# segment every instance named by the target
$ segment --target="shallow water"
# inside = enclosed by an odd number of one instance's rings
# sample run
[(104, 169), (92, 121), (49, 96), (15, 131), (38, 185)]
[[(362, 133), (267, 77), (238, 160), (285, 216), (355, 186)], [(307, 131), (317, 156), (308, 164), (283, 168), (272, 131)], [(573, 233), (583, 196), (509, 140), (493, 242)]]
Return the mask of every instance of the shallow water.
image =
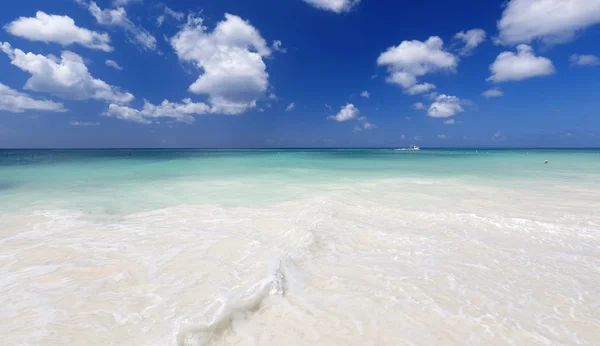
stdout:
[(479, 150), (424, 150), (416, 153), (387, 150), (316, 150), (212, 151), (190, 150), (52, 151), (0, 151), (0, 334), (6, 344), (73, 345), (411, 345), (552, 344), (600, 345), (600, 172), (600, 150)]

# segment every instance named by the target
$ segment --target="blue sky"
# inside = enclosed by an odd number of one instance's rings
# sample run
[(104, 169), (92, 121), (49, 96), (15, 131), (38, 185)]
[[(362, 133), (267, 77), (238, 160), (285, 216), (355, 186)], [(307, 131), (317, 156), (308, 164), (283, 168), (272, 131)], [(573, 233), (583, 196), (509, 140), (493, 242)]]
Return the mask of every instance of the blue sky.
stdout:
[(334, 147), (477, 146), (600, 146), (600, 3), (596, 0), (546, 0), (405, 2), (373, 0), (214, 0), (198, 1), (176, 0), (64, 0), (60, 1), (26, 0), (6, 2), (0, 14), (0, 147)]

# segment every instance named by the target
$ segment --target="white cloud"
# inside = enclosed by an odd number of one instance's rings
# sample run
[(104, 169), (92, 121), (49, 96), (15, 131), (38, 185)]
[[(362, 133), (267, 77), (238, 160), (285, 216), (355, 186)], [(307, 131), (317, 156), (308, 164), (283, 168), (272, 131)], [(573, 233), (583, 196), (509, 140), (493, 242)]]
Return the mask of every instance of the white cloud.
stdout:
[(406, 93), (410, 95), (415, 95), (419, 94), (426, 93), (436, 88), (437, 87), (433, 84), (429, 83), (424, 83), (420, 84), (416, 84), (405, 90)]
[(285, 111), (287, 112), (292, 111), (295, 107), (295, 103), (293, 102), (291, 103), (286, 107)]
[(539, 56), (535, 56), (531, 47), (525, 44), (517, 45), (517, 54), (508, 51), (500, 53), (490, 68), (493, 75), (487, 79), (494, 82), (513, 81), (517, 81), (539, 76), (547, 76), (555, 73), (555, 69), (552, 61), (547, 58)]
[(116, 61), (112, 60), (108, 59), (110, 60), (106, 60), (105, 64), (110, 67), (112, 67), (116, 69), (121, 70), (123, 69)]
[(95, 49), (109, 52), (113, 49), (109, 44), (111, 39), (107, 33), (100, 33), (83, 28), (77, 26), (72, 18), (67, 16), (49, 15), (41, 11), (38, 11), (35, 18), (31, 17), (21, 17), (5, 26), (6, 31), (13, 35), (33, 41), (37, 41), (57, 43), (63, 46), (78, 44), (91, 49)]
[(448, 138), (448, 136), (442, 134), (437, 136), (438, 138), (439, 139), (444, 140)]
[(119, 119), (124, 120), (145, 124), (150, 124), (151, 120), (146, 119), (141, 113), (140, 111), (126, 106), (121, 106), (114, 104), (110, 104), (107, 112), (103, 113), (104, 116), (114, 117)]
[(361, 125), (356, 125), (353, 130), (353, 132), (362, 132), (364, 128), (366, 130), (371, 130), (377, 128), (377, 126), (376, 125), (369, 122), (364, 122), (361, 128)]
[(129, 121), (145, 124), (150, 124), (154, 118), (170, 118), (178, 122), (191, 123), (195, 121), (194, 115), (201, 115), (210, 113), (211, 108), (204, 103), (194, 103), (188, 98), (183, 100), (183, 103), (172, 103), (165, 99), (160, 105), (154, 105), (145, 99), (143, 109), (139, 110), (125, 106), (121, 106), (114, 104), (110, 104), (108, 110), (103, 115)]
[(257, 29), (239, 17), (229, 14), (225, 14), (225, 20), (219, 22), (212, 32), (208, 32), (201, 19), (190, 17), (187, 22), (171, 40), (172, 45), (179, 58), (184, 61), (194, 62), (203, 72), (196, 81), (188, 88), (192, 92), (198, 94), (207, 94), (214, 113), (239, 114), (256, 106), (256, 101), (262, 98), (269, 86), (268, 75), (263, 58), (271, 55), (271, 51)]
[(134, 99), (133, 94), (121, 92), (118, 87), (112, 86), (101, 80), (93, 78), (89, 72), (81, 56), (69, 51), (64, 51), (59, 59), (51, 54), (47, 56), (30, 53), (25, 53), (19, 49), (13, 49), (9, 43), (0, 43), (1, 50), (8, 55), (13, 65), (31, 74), (25, 85), (24, 89), (49, 93), (63, 98), (80, 100), (95, 99), (118, 103), (127, 103)]
[(446, 125), (452, 125), (456, 124), (456, 120), (451, 118), (452, 119), (447, 119), (442, 122)]
[(390, 75), (386, 78), (387, 82), (397, 84), (403, 87), (406, 93), (415, 94), (428, 91), (436, 87), (431, 83), (417, 84), (417, 78), (433, 72), (444, 71), (454, 72), (459, 60), (451, 53), (444, 50), (443, 46), (443, 42), (439, 37), (433, 36), (424, 42), (415, 40), (411, 41), (403, 41), (400, 45), (390, 48), (380, 55), (377, 60), (378, 65), (386, 66)]
[(182, 12), (173, 10), (167, 6), (165, 6), (164, 11), (164, 13), (157, 18), (157, 27), (161, 27), (167, 15), (177, 20), (178, 21), (182, 21), (185, 16), (186, 15)]
[(276, 101), (278, 100), (278, 98), (274, 93), (270, 93), (268, 96), (269, 99)]
[(528, 43), (536, 39), (540, 40), (546, 43), (563, 43), (572, 40), (577, 33), (593, 25), (600, 23), (600, 1), (596, 0), (511, 0), (507, 5), (497, 25), (499, 30), (499, 38), (502, 43), (509, 44)]
[(328, 110), (333, 110), (333, 109), (330, 105), (326, 104), (325, 103), (325, 108), (330, 109)]
[(429, 93), (430, 94), (423, 96), (426, 97), (430, 100), (435, 100), (440, 94), (437, 92), (433, 92)]
[(421, 110), (426, 109), (426, 105), (421, 102), (414, 103), (412, 107), (417, 110)]
[(360, 0), (302, 0), (305, 2), (319, 9), (324, 10), (331, 11), (337, 13), (341, 13), (350, 11), (354, 6), (360, 3)]
[(375, 129), (376, 127), (376, 125), (372, 123), (368, 122), (366, 122), (363, 124), (363, 128), (366, 129)]
[(453, 116), (458, 113), (465, 112), (461, 104), (463, 103), (458, 97), (441, 94), (436, 99), (430, 106), (427, 113), (430, 117), (439, 118), (445, 118)]
[(144, 1), (142, 0), (114, 0), (113, 2), (113, 6), (117, 7), (122, 6), (126, 6), (133, 3), (141, 3)]
[(359, 119), (357, 118), (360, 113), (359, 109), (357, 108), (352, 104), (347, 104), (346, 106), (342, 107), (340, 111), (336, 115), (332, 115), (327, 118), (330, 119), (340, 122)]
[(570, 56), (570, 61), (572, 66), (596, 66), (600, 65), (600, 58), (597, 57), (593, 55), (586, 55), (574, 54)]
[(74, 121), (69, 123), (72, 126), (86, 126), (84, 127), (91, 126), (98, 126), (101, 124), (98, 122), (84, 122)]
[(329, 116), (328, 119), (334, 120), (338, 122), (355, 121), (359, 122), (359, 124), (355, 126), (354, 131), (357, 132), (361, 131), (364, 129), (368, 130), (375, 129), (376, 125), (368, 121), (367, 117), (363, 116), (359, 116), (361, 111), (352, 104), (348, 104), (343, 106), (337, 114)]
[(287, 53), (287, 48), (283, 48), (282, 43), (280, 40), (274, 40), (272, 45), (272, 49), (275, 51), (283, 53)]
[(421, 136), (415, 136), (412, 138), (416, 141), (420, 141), (424, 138)]
[(475, 48), (485, 41), (486, 37), (486, 32), (481, 29), (474, 29), (464, 32), (462, 31), (455, 34), (454, 38), (464, 41), (464, 47), (460, 51), (460, 55), (467, 56), (471, 54)]
[(500, 89), (496, 88), (492, 88), (483, 92), (482, 93), (481, 95), (487, 98), (500, 97), (501, 97), (505, 94)]
[(370, 93), (366, 90), (365, 90), (361, 92), (360, 96), (364, 97), (365, 98), (370, 98)]
[(93, 1), (86, 3), (82, 0), (77, 1), (87, 6), (89, 11), (99, 24), (109, 26), (120, 27), (125, 31), (130, 41), (136, 44), (144, 50), (156, 50), (157, 44), (156, 38), (152, 36), (149, 32), (142, 28), (135, 25), (127, 16), (126, 10), (122, 7), (119, 7), (115, 9), (102, 9)]
[(14, 113), (19, 113), (31, 110), (43, 111), (62, 112), (68, 111), (64, 108), (63, 104), (47, 100), (37, 100), (26, 94), (15, 90), (1, 83), (0, 84), (0, 111), (6, 111)]
[(172, 9), (167, 6), (165, 6), (165, 10), (164, 10), (166, 15), (170, 16), (175, 19), (179, 21), (183, 20), (185, 16), (185, 14), (184, 13), (180, 11), (176, 11)]

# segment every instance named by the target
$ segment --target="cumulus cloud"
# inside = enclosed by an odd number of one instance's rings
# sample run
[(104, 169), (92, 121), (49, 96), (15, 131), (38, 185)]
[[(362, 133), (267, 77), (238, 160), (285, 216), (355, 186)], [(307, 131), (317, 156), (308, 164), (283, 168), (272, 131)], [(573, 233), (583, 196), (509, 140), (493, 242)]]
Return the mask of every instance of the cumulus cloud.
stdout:
[(447, 119), (442, 122), (446, 125), (452, 125), (456, 124), (456, 120), (451, 118), (452, 119)]
[(110, 60), (106, 60), (105, 64), (110, 67), (112, 67), (118, 70), (122, 70), (123, 69), (116, 61), (112, 60), (108, 59)]
[(361, 92), (360, 96), (366, 98), (370, 98), (370, 93), (366, 90), (365, 90)]
[(471, 55), (474, 49), (486, 40), (486, 32), (482, 29), (473, 29), (466, 32), (462, 31), (455, 34), (454, 38), (463, 41), (464, 45), (460, 52), (461, 55), (466, 56)]
[(405, 92), (410, 95), (415, 95), (419, 94), (426, 93), (436, 88), (437, 87), (433, 84), (429, 83), (424, 83), (420, 84), (416, 84), (407, 89), (405, 89)]
[(83, 100), (88, 99), (96, 99), (118, 103), (127, 103), (134, 99), (133, 94), (121, 92), (118, 87), (112, 86), (101, 80), (92, 77), (87, 68), (81, 56), (69, 51), (64, 51), (59, 59), (51, 54), (47, 56), (30, 53), (25, 53), (19, 49), (13, 49), (9, 43), (0, 43), (1, 50), (8, 55), (13, 65), (31, 74), (25, 85), (25, 89), (34, 91), (45, 92), (67, 99)]
[(440, 94), (437, 92), (433, 92), (429, 93), (430, 94), (423, 96), (429, 99), (430, 100), (435, 100)]
[(555, 69), (552, 61), (547, 58), (539, 56), (535, 56), (532, 48), (526, 44), (517, 45), (517, 53), (509, 52), (504, 52), (500, 53), (490, 68), (493, 75), (487, 79), (494, 82), (513, 81), (523, 80), (534, 77), (551, 75), (555, 73)]
[(444, 140), (448, 138), (448, 136), (446, 135), (441, 134), (436, 137), (439, 139)]
[(286, 107), (285, 111), (287, 112), (292, 111), (295, 107), (295, 103), (293, 102), (291, 103)]
[(72, 18), (66, 16), (50, 15), (38, 10), (35, 17), (21, 17), (5, 26), (6, 31), (13, 35), (27, 39), (32, 41), (36, 41), (57, 43), (63, 46), (68, 46), (76, 44), (92, 49), (100, 50), (108, 52), (114, 50), (109, 44), (111, 39), (107, 33), (100, 33), (77, 26)]
[(235, 15), (226, 14), (224, 20), (218, 23), (213, 32), (208, 32), (201, 19), (189, 17), (187, 22), (171, 40), (171, 44), (180, 60), (195, 63), (203, 72), (199, 77), (188, 89), (192, 92), (198, 94), (207, 94), (214, 113), (239, 114), (256, 106), (256, 101), (262, 98), (269, 86), (268, 75), (263, 59), (271, 55), (271, 51), (257, 29), (248, 22)]
[(101, 9), (93, 0), (88, 3), (83, 0), (77, 0), (77, 2), (86, 6), (88, 10), (96, 20), (98, 24), (115, 27), (119, 27), (123, 29), (131, 42), (137, 45), (144, 50), (156, 50), (157, 46), (157, 40), (149, 32), (142, 28), (135, 25), (127, 16), (126, 10), (122, 7), (120, 7), (113, 9)]
[(597, 57), (593, 55), (586, 55), (574, 54), (570, 56), (570, 61), (572, 66), (599, 66), (600, 64), (600, 58)]
[(458, 63), (458, 58), (451, 53), (444, 50), (442, 38), (433, 36), (424, 42), (416, 40), (410, 41), (403, 41), (400, 45), (390, 48), (381, 54), (377, 60), (378, 65), (387, 67), (389, 74), (387, 78), (387, 82), (397, 84), (403, 87), (405, 92), (409, 94), (415, 94), (427, 92), (435, 88), (435, 85), (428, 83), (418, 84), (417, 78), (433, 72), (445, 71), (454, 72)]
[(285, 48), (282, 46), (282, 42), (279, 40), (274, 40), (272, 45), (272, 49), (277, 52), (286, 53), (287, 53), (287, 48)]
[(499, 38), (501, 42), (508, 44), (529, 43), (536, 39), (550, 44), (567, 42), (573, 39), (576, 33), (600, 22), (600, 1), (594, 0), (511, 0), (507, 5), (497, 25), (499, 30)]
[(414, 103), (412, 107), (417, 110), (421, 110), (426, 109), (426, 108), (425, 104), (421, 102)]
[(302, 0), (316, 8), (333, 12), (337, 13), (341, 13), (350, 11), (354, 6), (360, 3), (360, 0)]
[(130, 107), (114, 104), (110, 104), (107, 112), (102, 115), (106, 116), (113, 117), (123, 120), (135, 122), (143, 124), (151, 124), (153, 119), (162, 118), (169, 118), (178, 122), (191, 123), (195, 121), (194, 115), (201, 115), (210, 113), (211, 107), (204, 103), (194, 103), (188, 98), (183, 100), (183, 103), (174, 103), (164, 100), (160, 105), (154, 105), (145, 99), (143, 109), (139, 110)]
[(440, 94), (436, 99), (430, 106), (427, 112), (428, 116), (436, 118), (447, 118), (455, 115), (458, 113), (464, 112), (464, 108), (462, 106), (463, 101), (458, 98), (459, 97)]
[(64, 112), (68, 110), (64, 108), (63, 104), (47, 100), (37, 100), (26, 94), (15, 90), (1, 83), (0, 84), (0, 111), (6, 111), (14, 113), (19, 113), (31, 110), (58, 112)]
[(357, 108), (352, 104), (347, 104), (346, 106), (342, 107), (340, 111), (336, 115), (332, 115), (327, 118), (330, 119), (340, 122), (359, 119), (357, 118), (360, 113), (359, 109)]
[(150, 124), (152, 121), (144, 117), (139, 110), (134, 109), (126, 106), (122, 106), (114, 104), (110, 104), (107, 112), (103, 113), (104, 116), (114, 117), (118, 119), (135, 122), (143, 124)]
[(331, 115), (327, 118), (338, 122), (355, 121), (360, 123), (355, 127), (355, 131), (361, 131), (363, 128), (368, 130), (376, 128), (376, 125), (368, 121), (367, 117), (363, 116), (360, 116), (360, 110), (352, 104), (347, 104), (341, 108), (339, 112), (335, 115)]
[(481, 95), (487, 98), (500, 97), (501, 97), (505, 94), (500, 89), (496, 88), (492, 88), (483, 92), (482, 93)]

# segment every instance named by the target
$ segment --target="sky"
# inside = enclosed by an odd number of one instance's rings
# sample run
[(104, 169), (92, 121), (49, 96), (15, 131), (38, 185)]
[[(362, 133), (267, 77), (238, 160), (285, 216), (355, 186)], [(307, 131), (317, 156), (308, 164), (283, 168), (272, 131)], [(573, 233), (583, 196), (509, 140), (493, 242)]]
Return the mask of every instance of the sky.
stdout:
[(600, 0), (481, 0), (409, 2), (374, 0), (64, 0), (22, 0), (3, 3), (0, 13), (0, 148), (100, 148), (155, 147), (169, 148), (404, 147), (414, 144), (423, 147), (600, 147)]

